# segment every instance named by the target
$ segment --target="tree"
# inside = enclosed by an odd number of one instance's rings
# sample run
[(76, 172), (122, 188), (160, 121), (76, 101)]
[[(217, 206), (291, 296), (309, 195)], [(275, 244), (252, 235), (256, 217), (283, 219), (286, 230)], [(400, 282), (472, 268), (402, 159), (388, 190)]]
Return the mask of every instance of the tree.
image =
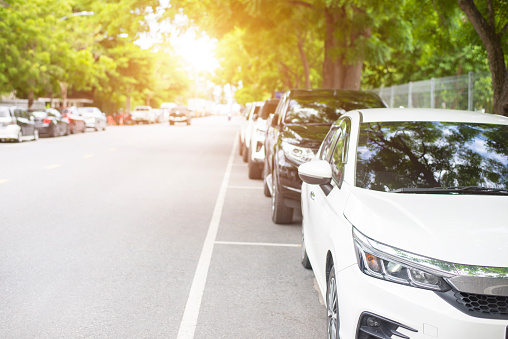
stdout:
[(508, 48), (506, 41), (508, 38), (508, 3), (504, 0), (493, 0), (477, 1), (478, 5), (472, 0), (458, 0), (459, 5), (466, 15), (480, 38), (486, 50), (492, 79), (494, 108), (493, 113), (502, 114), (508, 114), (503, 111), (503, 104), (508, 103), (508, 70), (507, 66)]

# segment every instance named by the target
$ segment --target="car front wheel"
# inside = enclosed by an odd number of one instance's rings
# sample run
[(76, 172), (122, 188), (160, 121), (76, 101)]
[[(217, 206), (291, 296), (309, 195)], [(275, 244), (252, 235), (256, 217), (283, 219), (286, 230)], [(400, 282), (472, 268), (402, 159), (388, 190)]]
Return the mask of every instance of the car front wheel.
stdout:
[(311, 269), (312, 268), (311, 264), (307, 255), (306, 249), (304, 236), (303, 232), (303, 228), (302, 230), (302, 234), (301, 251), (301, 262), (303, 267), (307, 269)]
[(339, 322), (338, 303), (337, 284), (334, 267), (333, 265), (331, 266), (327, 286), (327, 307), (328, 339), (339, 339)]
[(293, 216), (293, 208), (287, 207), (284, 203), (284, 199), (279, 192), (278, 187), (276, 180), (275, 171), (273, 171), (272, 174), (272, 219), (274, 223), (279, 224), (288, 224), (292, 222)]

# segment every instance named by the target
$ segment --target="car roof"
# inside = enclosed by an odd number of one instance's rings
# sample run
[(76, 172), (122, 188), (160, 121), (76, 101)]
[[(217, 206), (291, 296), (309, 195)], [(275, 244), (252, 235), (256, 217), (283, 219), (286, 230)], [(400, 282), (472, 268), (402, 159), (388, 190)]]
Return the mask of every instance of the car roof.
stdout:
[[(430, 121), (453, 122), (463, 122), (478, 123), (499, 124), (508, 125), (508, 117), (487, 113), (469, 111), (446, 109), (414, 108), (377, 108), (373, 109), (363, 109), (357, 110), (361, 115), (362, 122), (378, 122), (401, 121)], [(346, 113), (345, 115), (350, 115)]]

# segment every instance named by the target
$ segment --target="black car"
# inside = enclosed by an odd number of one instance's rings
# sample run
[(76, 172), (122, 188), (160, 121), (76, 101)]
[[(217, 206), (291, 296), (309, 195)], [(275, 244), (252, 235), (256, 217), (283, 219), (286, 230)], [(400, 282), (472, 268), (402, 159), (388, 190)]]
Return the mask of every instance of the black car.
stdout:
[(265, 195), (272, 196), (272, 220), (278, 224), (292, 223), (294, 210), (300, 208), (301, 194), (301, 180), (298, 175), (298, 166), (311, 160), (327, 134), (332, 124), (344, 113), (351, 110), (365, 108), (376, 108), (387, 107), (382, 99), (374, 93), (348, 90), (338, 90), (316, 89), (309, 90), (293, 89), (283, 95), (278, 105), (267, 132), (265, 143), (264, 184)]
[(61, 136), (65, 135), (69, 135), (70, 131), (70, 125), (68, 119), (64, 118), (61, 113), (57, 110), (52, 108), (48, 108), (44, 110), (36, 110), (31, 113), (35, 119), (35, 124), (39, 131), (39, 135), (44, 136), (42, 135), (53, 137)]

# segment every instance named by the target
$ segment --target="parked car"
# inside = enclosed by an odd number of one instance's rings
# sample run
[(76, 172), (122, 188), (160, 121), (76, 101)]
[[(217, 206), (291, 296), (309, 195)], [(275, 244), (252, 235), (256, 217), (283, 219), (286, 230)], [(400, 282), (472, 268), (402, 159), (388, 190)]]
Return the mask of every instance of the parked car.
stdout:
[(447, 110), (419, 109), (388, 109), (360, 110), (345, 114), (334, 124), (313, 160), (299, 166), (299, 174), (304, 182), (302, 189), (302, 265), (312, 269), (327, 306), (329, 338), (471, 338), (506, 338), (508, 325), (508, 222), (508, 118), (484, 113)]
[(137, 106), (131, 114), (131, 119), (134, 124), (144, 123), (145, 124), (150, 124), (155, 123), (155, 115), (153, 111), (152, 113), (152, 107), (150, 106)]
[(264, 103), (258, 112), (252, 116), (252, 122), (250, 126), (250, 137), (248, 141), (249, 147), (247, 147), (248, 177), (251, 179), (261, 179), (263, 172), (265, 156), (264, 143), (265, 143), (267, 127), (267, 120), (269, 116), (275, 112), (279, 99), (272, 99), (264, 102)]
[(85, 133), (86, 131), (86, 125), (84, 117), (79, 113), (77, 107), (73, 106), (65, 108), (59, 108), (59, 110), (64, 118), (69, 121), (70, 133), (72, 134), (80, 132)]
[(256, 120), (259, 114), (260, 110), (264, 103), (263, 101), (254, 102), (250, 103), (248, 112), (245, 115), (241, 123), (240, 140), (240, 145), (242, 148), (241, 152), (242, 158), (244, 162), (248, 162), (248, 157), (251, 137), (252, 131), (252, 127), (254, 123), (254, 117)]
[(278, 105), (267, 132), (265, 147), (264, 187), (265, 195), (272, 196), (272, 220), (278, 224), (292, 223), (295, 208), (299, 209), (300, 205), (301, 181), (298, 176), (297, 169), (300, 164), (311, 160), (332, 125), (341, 115), (347, 111), (360, 108), (369, 108), (386, 107), (386, 105), (378, 95), (369, 92), (342, 90), (326, 90), (322, 89), (306, 90), (297, 89), (286, 92), (282, 97)]
[(84, 117), (85, 123), (87, 128), (92, 128), (97, 131), (102, 130), (106, 130), (107, 124), (107, 118), (105, 114), (101, 110), (96, 107), (79, 107), (78, 110), (79, 114)]
[(191, 124), (192, 116), (192, 112), (188, 107), (184, 106), (178, 106), (171, 108), (169, 114), (169, 125), (173, 125), (178, 122), (183, 123), (187, 123), (185, 124), (189, 125)]
[(29, 114), (28, 111), (20, 107), (12, 106), (7, 107), (0, 107), (0, 141), (15, 141), (20, 142), (27, 140), (37, 140), (39, 135), (34, 122), (34, 117)]
[(34, 117), (34, 121), (35, 125), (39, 132), (39, 136), (47, 136), (54, 137), (66, 135), (69, 135), (70, 131), (70, 127), (68, 119), (65, 119), (59, 111), (53, 108), (49, 108), (42, 110), (35, 110), (31, 113)]

